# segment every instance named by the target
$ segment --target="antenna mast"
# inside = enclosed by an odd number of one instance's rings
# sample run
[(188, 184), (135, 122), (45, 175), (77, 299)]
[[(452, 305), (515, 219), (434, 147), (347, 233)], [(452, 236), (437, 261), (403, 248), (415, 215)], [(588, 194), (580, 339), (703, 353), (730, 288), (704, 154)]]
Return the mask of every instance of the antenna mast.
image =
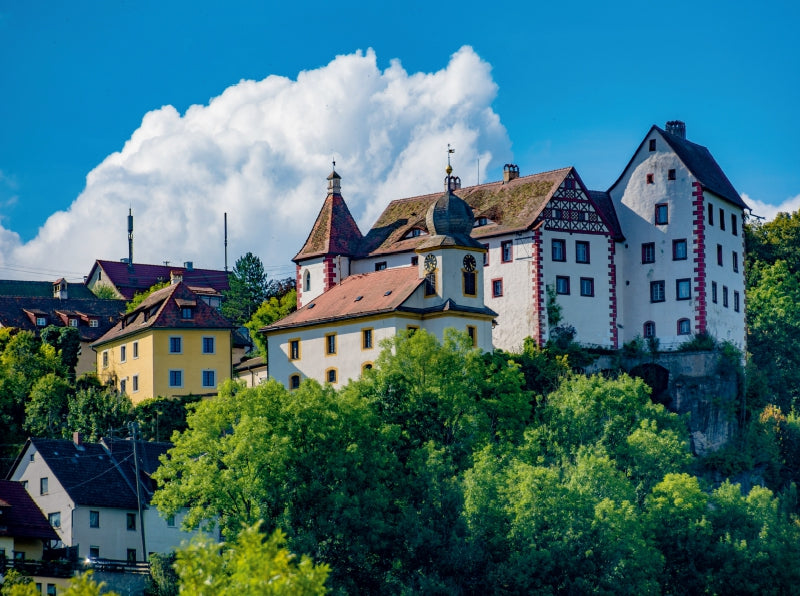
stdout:
[(128, 261), (128, 265), (129, 269), (133, 269), (133, 223), (132, 208), (129, 208), (128, 223), (128, 246), (129, 250)]
[(228, 243), (227, 220), (227, 211), (224, 214), (224, 271), (228, 272), (228, 256), (227, 251)]

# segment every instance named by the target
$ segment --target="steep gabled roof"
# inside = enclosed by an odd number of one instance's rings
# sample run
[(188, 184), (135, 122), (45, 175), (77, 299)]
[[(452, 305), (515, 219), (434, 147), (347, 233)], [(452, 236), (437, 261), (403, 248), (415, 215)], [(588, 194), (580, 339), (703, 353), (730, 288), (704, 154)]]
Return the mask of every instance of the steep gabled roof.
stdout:
[(45, 540), (59, 540), (59, 537), (20, 481), (0, 480), (0, 536), (6, 536), (16, 538), (29, 538)]
[(588, 190), (589, 197), (600, 213), (609, 228), (614, 240), (619, 241), (625, 240), (618, 218), (611, 196), (607, 191), (598, 191)]
[(304, 259), (326, 255), (340, 255), (355, 256), (359, 254), (360, 246), (363, 237), (341, 194), (335, 193), (329, 193), (326, 198), (309, 235), (304, 245), (292, 260), (296, 262)]
[[(11, 327), (38, 333), (41, 329), (28, 313), (39, 313), (47, 318), (48, 325), (66, 326), (62, 315), (74, 314), (79, 320), (77, 329), (82, 341), (89, 342), (97, 340), (113, 326), (125, 309), (125, 304), (123, 300), (79, 299), (63, 299), (48, 297), (47, 298), (30, 296), (17, 297), (11, 296), (0, 296), (0, 326)], [(92, 318), (98, 321), (98, 327), (91, 327), (89, 322)]]
[[(151, 329), (233, 329), (233, 325), (214, 308), (203, 302), (184, 282), (178, 282), (152, 293), (133, 311), (124, 315), (117, 324), (92, 345), (97, 346), (122, 337)], [(181, 309), (188, 306), (194, 311), (191, 319), (183, 319)]]
[(371, 273), (351, 275), (338, 284), (309, 303), (286, 317), (260, 330), (266, 332), (294, 327), (311, 325), (334, 320), (359, 317), (396, 311), (423, 282), (416, 267), (409, 266), (384, 270)]
[(228, 273), (221, 270), (186, 268), (171, 266), (134, 263), (131, 267), (126, 262), (102, 260), (96, 260), (87, 278), (91, 280), (98, 267), (102, 271), (106, 279), (101, 279), (100, 283), (111, 283), (123, 295), (126, 300), (131, 300), (135, 293), (144, 291), (156, 284), (169, 281), (173, 271), (180, 270), (182, 274), (184, 283), (190, 286), (205, 287), (210, 287), (220, 293), (229, 289)]
[[(553, 195), (573, 168), (569, 167), (518, 178), (508, 182), (500, 181), (458, 189), (454, 193), (467, 202), (472, 209), (476, 218), (485, 217), (493, 223), (474, 228), (471, 235), (475, 239), (511, 233), (529, 229)], [(425, 219), (429, 206), (441, 197), (442, 193), (425, 195), (392, 201), (383, 212), (364, 239), (362, 253), (371, 255), (414, 250), (425, 239), (421, 236), (405, 238), (415, 228), (428, 232)]]
[[(53, 298), (53, 290), (54, 282), (40, 281), (4, 280), (0, 280), (0, 296), (21, 297)], [(82, 283), (68, 284), (68, 290), (69, 300), (97, 300), (96, 296)]]

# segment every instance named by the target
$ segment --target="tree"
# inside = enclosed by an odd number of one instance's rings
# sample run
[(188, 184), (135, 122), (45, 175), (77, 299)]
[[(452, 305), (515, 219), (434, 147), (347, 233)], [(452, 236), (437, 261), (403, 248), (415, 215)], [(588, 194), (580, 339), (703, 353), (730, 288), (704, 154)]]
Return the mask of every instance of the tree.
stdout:
[(119, 295), (113, 287), (107, 284), (96, 284), (92, 289), (92, 293), (99, 299), (119, 299)]
[(131, 400), (127, 395), (119, 393), (112, 387), (99, 388), (91, 386), (84, 389), (79, 389), (69, 399), (68, 413), (66, 423), (63, 428), (64, 438), (69, 438), (72, 432), (80, 432), (89, 441), (96, 441), (105, 436), (115, 429), (123, 428), (129, 420), (132, 408)]
[(187, 406), (200, 400), (199, 396), (188, 395), (171, 398), (158, 397), (144, 400), (134, 405), (133, 416), (139, 422), (142, 439), (149, 441), (169, 441), (175, 431), (181, 432), (187, 429)]
[(245, 325), (248, 329), (260, 355), (266, 357), (266, 344), (264, 339), (259, 332), (261, 328), (281, 319), (296, 310), (297, 304), (296, 290), (293, 287), (284, 294), (278, 297), (274, 296), (263, 302)]
[(45, 343), (53, 346), (60, 358), (70, 378), (74, 378), (75, 372), (79, 357), (80, 347), (80, 335), (77, 329), (73, 327), (59, 327), (51, 325), (44, 328), (40, 334), (41, 340)]
[(243, 325), (251, 318), (258, 308), (267, 297), (267, 278), (261, 259), (249, 252), (237, 260), (229, 278), (229, 290), (224, 292), (224, 299), (221, 311), (223, 315), (238, 325)]
[(70, 383), (53, 373), (49, 373), (36, 381), (32, 388), (25, 409), (25, 429), (31, 436), (53, 438), (60, 438), (63, 429), (69, 412), (69, 397), (75, 391)]
[(233, 540), (222, 543), (217, 543), (201, 536), (177, 551), (176, 569), (179, 577), (181, 593), (203, 596), (285, 596), (313, 596), (327, 593), (325, 583), (330, 569), (324, 564), (315, 564), (307, 555), (298, 558), (285, 548), (286, 539), (281, 531), (277, 530), (267, 539), (259, 530), (259, 524), (254, 524), (241, 531)]
[(126, 304), (126, 313), (129, 313), (133, 311), (147, 298), (153, 293), (170, 285), (171, 281), (165, 281), (163, 282), (159, 282), (153, 285), (147, 290), (140, 292), (136, 292), (131, 300)]

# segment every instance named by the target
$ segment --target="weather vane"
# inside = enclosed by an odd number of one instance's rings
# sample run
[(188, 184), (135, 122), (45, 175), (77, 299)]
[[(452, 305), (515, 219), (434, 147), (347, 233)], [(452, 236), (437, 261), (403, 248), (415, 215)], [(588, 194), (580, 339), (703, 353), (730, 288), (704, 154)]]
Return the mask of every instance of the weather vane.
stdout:
[(446, 170), (448, 175), (452, 172), (452, 168), (450, 162), (450, 154), (453, 154), (455, 151), (448, 142), (447, 148), (448, 146), (447, 153), (447, 159), (448, 163), (447, 168)]

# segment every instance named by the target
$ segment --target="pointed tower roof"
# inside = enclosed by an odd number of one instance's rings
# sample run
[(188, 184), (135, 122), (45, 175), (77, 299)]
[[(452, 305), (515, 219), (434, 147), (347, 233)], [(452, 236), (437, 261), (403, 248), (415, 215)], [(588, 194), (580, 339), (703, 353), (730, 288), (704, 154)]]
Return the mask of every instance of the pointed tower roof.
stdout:
[(472, 209), (463, 199), (456, 195), (454, 191), (460, 189), (460, 178), (452, 175), (452, 168), (448, 162), (445, 180), (445, 193), (430, 205), (426, 214), (426, 224), (430, 237), (426, 238), (418, 247), (418, 250), (443, 246), (457, 246), (483, 249), (483, 245), (471, 237), (474, 220), (474, 214)]
[(354, 256), (359, 254), (363, 237), (342, 196), (340, 184), (341, 178), (334, 169), (328, 177), (328, 192), (326, 198), (309, 235), (304, 245), (292, 260), (296, 262), (309, 258), (330, 255), (339, 255)]

